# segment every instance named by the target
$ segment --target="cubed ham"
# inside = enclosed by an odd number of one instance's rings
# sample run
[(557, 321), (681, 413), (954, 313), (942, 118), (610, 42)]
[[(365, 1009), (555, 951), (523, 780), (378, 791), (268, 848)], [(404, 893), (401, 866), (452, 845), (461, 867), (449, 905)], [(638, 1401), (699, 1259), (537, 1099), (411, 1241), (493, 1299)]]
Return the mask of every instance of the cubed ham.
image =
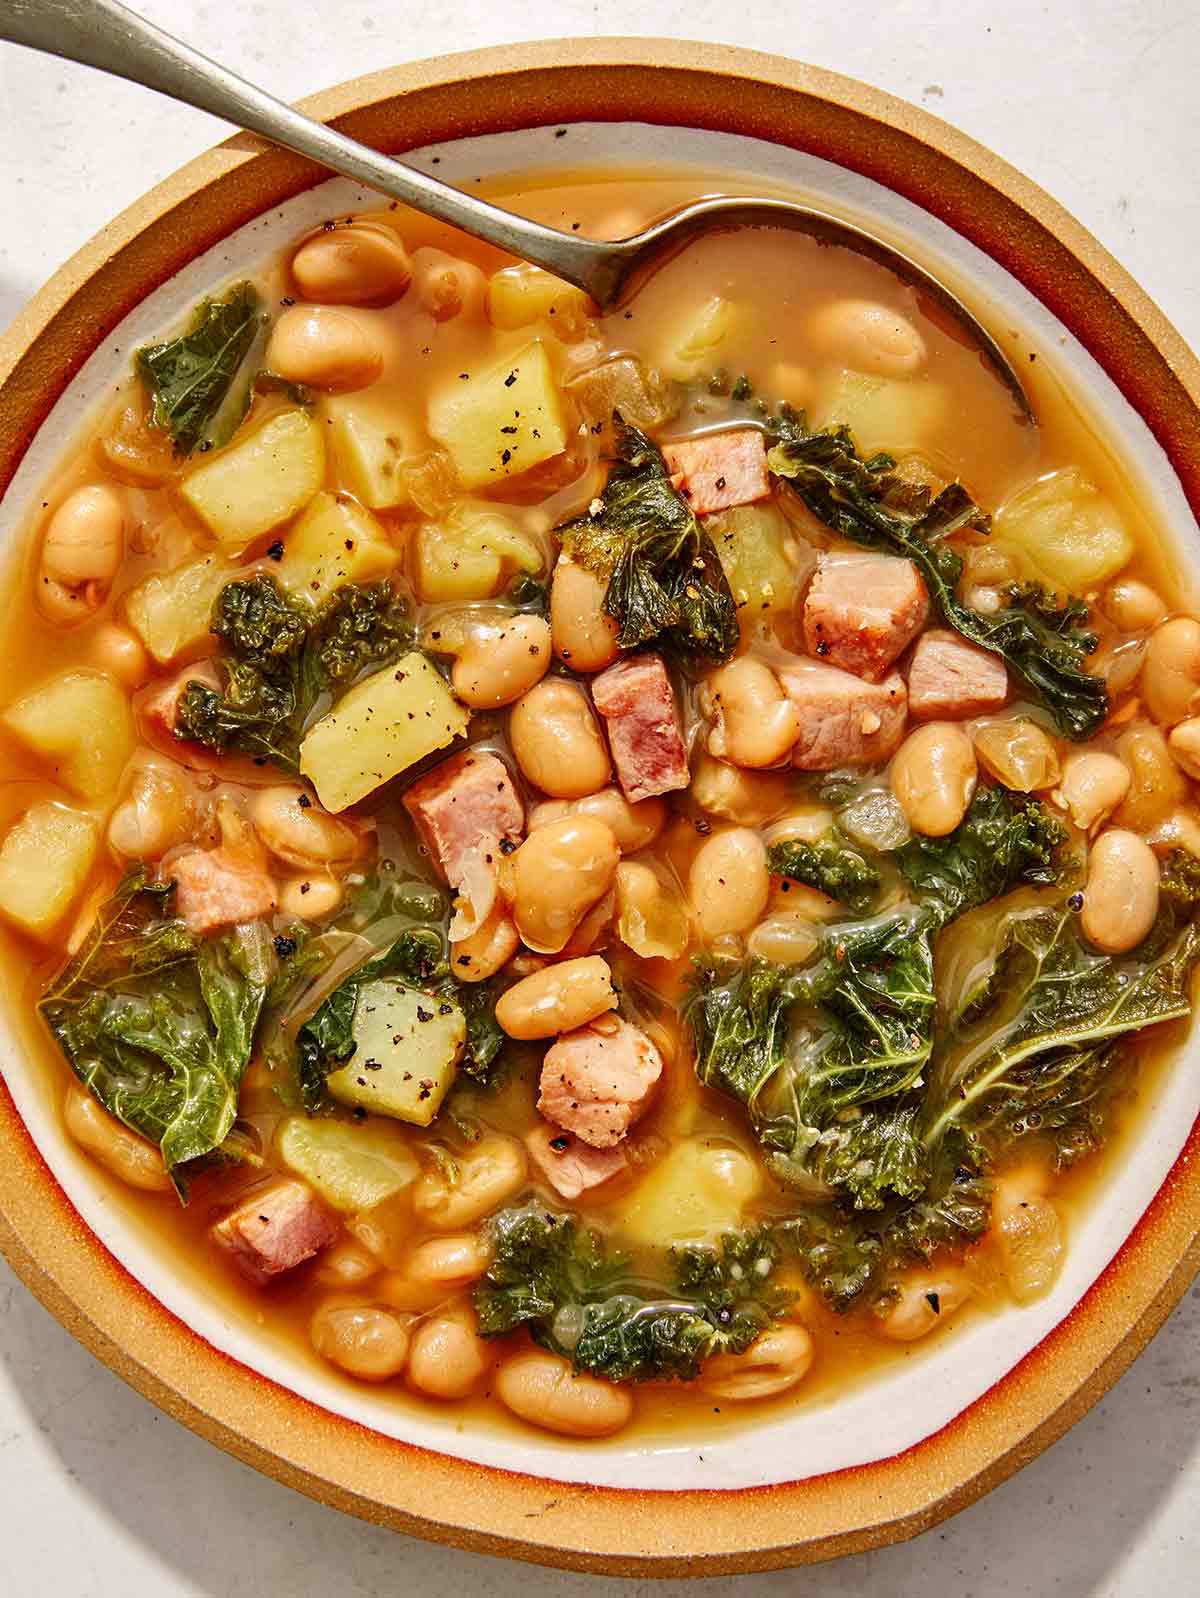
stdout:
[(972, 644), (949, 630), (934, 629), (924, 633), (915, 648), (909, 669), (908, 700), (911, 713), (920, 718), (962, 718), (998, 708), (1004, 704), (1008, 696), (1008, 680), (1006, 666), (1001, 658)]
[(213, 1226), (211, 1234), (215, 1242), (230, 1253), (241, 1272), (260, 1284), (304, 1262), (335, 1241), (340, 1229), (311, 1188), (299, 1180), (285, 1180), (252, 1194)]
[(592, 680), (594, 706), (605, 719), (613, 762), (624, 795), (631, 803), (687, 787), (690, 779), (685, 746), (671, 682), (661, 656), (644, 652), (618, 661)]
[(643, 1114), (663, 1069), (661, 1056), (649, 1037), (638, 1028), (616, 1016), (607, 1016), (584, 1028), (562, 1034), (544, 1057), (539, 1087), (538, 1109), (547, 1119), (595, 1148), (608, 1149), (620, 1142), (634, 1122)]
[(485, 751), (466, 750), (438, 764), (407, 791), (402, 802), (434, 864), (453, 888), (461, 886), (470, 872), (472, 862), (490, 854), (512, 852), (507, 847), (520, 841), (524, 827), (524, 807), (505, 764), (496, 756)]
[(783, 686), (799, 712), (800, 732), (792, 754), (792, 765), (803, 770), (822, 771), (883, 763), (892, 755), (903, 737), (907, 708), (905, 682), (896, 672), (878, 685), (819, 661), (799, 660), (775, 668)]
[(928, 590), (912, 561), (890, 555), (866, 554), (822, 554), (805, 600), (803, 615), (804, 637), (809, 652), (834, 665), (874, 682), (881, 680), (927, 621), (929, 610)]
[(763, 435), (755, 429), (744, 428), (664, 445), (663, 455), (675, 485), (697, 515), (705, 515), (763, 499), (771, 493)]
[(535, 1166), (560, 1196), (572, 1202), (584, 1193), (607, 1182), (627, 1168), (627, 1159), (620, 1147), (598, 1148), (591, 1146), (557, 1125), (546, 1123), (526, 1134), (525, 1145)]
[(221, 927), (253, 921), (271, 914), (279, 907), (276, 882), (265, 870), (244, 858), (231, 856), (224, 847), (209, 851), (191, 849), (172, 860), (166, 872), (175, 882), (175, 909), (191, 931), (202, 936)]

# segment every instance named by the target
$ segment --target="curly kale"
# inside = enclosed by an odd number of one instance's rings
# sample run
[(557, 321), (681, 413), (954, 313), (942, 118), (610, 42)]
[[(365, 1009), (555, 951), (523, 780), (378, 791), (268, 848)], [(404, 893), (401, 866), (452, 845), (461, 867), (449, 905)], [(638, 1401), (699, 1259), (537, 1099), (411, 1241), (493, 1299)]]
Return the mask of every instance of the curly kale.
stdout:
[(619, 625), (618, 642), (625, 650), (653, 642), (685, 663), (726, 661), (737, 646), (739, 635), (735, 604), (716, 549), (693, 511), (674, 489), (660, 451), (647, 436), (614, 417), (616, 457), (601, 498), (587, 514), (557, 530), (565, 552), (607, 582), (605, 609)]
[(988, 532), (989, 522), (959, 483), (948, 486), (935, 498), (892, 475), (893, 460), (885, 455), (862, 461), (846, 426), (811, 432), (803, 415), (785, 406), (771, 426), (770, 470), (791, 487), (813, 515), (847, 540), (909, 558), (919, 568), (943, 621), (973, 643), (1000, 656), (1033, 696), (1047, 707), (1063, 734), (1076, 740), (1091, 737), (1109, 713), (1104, 680), (1087, 672), (1085, 664), (1098, 645), (1096, 636), (1085, 629), (1087, 607), (1074, 598), (1063, 605), (1035, 584), (1011, 587), (1005, 606), (989, 615), (965, 605), (956, 595), (964, 563), (945, 540), (966, 528)]
[(215, 662), (223, 682), (220, 692), (197, 680), (187, 683), (176, 713), (176, 736), (220, 752), (237, 752), (295, 774), (298, 770), (299, 746), (307, 718), (323, 693), (347, 687), (360, 676), (395, 659), (411, 647), (414, 632), (405, 601), (387, 582), (343, 586), (316, 608), (292, 600), (266, 575), (232, 581), (221, 590), (214, 607), (212, 630), (225, 647)]
[(787, 1296), (770, 1282), (780, 1250), (767, 1231), (733, 1235), (710, 1247), (692, 1246), (667, 1252), (661, 1263), (666, 1282), (651, 1284), (627, 1254), (609, 1252), (599, 1234), (581, 1227), (575, 1217), (530, 1204), (496, 1214), (487, 1228), (493, 1260), (473, 1293), (478, 1326), (483, 1337), (503, 1335), (525, 1325), (539, 1344), (571, 1360), (576, 1368), (614, 1381), (693, 1380), (713, 1353), (742, 1353), (787, 1303)]
[(893, 856), (904, 878), (943, 925), (970, 909), (1001, 896), (1022, 885), (1045, 886), (1061, 883), (1071, 865), (1063, 858), (1068, 835), (1063, 825), (1035, 800), (1000, 787), (978, 788), (962, 822), (944, 837), (915, 836)]
[(851, 913), (865, 915), (871, 910), (878, 896), (881, 878), (878, 869), (858, 850), (840, 836), (836, 829), (814, 843), (798, 840), (785, 840), (770, 846), (767, 857), (768, 868), (771, 873), (812, 887), (845, 905)]

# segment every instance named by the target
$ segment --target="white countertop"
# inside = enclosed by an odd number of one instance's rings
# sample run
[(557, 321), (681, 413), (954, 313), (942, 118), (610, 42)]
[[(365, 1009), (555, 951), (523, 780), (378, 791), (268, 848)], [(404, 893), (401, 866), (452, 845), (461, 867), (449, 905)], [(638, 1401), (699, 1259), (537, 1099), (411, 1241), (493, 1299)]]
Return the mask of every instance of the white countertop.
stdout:
[[(921, 0), (801, 6), (781, 0), (606, 0), (460, 0), (447, 12), (345, 0), (323, 7), (286, 0), (142, 0), (142, 12), (288, 99), (399, 60), (538, 36), (633, 34), (702, 38), (786, 53), (869, 81), (937, 112), (1015, 163), (1065, 203), (1128, 267), (1190, 341), (1200, 348), (1200, 191), (1193, 169), (1200, 147), (1200, 9), (1193, 0)], [(71, 1340), (0, 1263), (0, 1592), (86, 1598), (125, 1594), (367, 1598), (396, 1591), (497, 1598), (564, 1598), (613, 1586), (602, 1579), (543, 1572), (422, 1544), (335, 1514), (259, 1476), (167, 1419)], [(1196, 1591), (1200, 1540), (1200, 1289), (1194, 1288), (1145, 1355), (1098, 1408), (1034, 1464), (971, 1510), (914, 1542), (804, 1572), (741, 1578), (721, 1586), (743, 1598), (803, 1590), (831, 1598), (922, 1598), (951, 1591), (961, 1598), (1039, 1598), (1051, 1594), (1138, 1598)], [(0, 47), (0, 325), (97, 228), (161, 177), (225, 135), (218, 123), (82, 69)], [(684, 1583), (643, 1584), (634, 1589), (666, 1595)]]

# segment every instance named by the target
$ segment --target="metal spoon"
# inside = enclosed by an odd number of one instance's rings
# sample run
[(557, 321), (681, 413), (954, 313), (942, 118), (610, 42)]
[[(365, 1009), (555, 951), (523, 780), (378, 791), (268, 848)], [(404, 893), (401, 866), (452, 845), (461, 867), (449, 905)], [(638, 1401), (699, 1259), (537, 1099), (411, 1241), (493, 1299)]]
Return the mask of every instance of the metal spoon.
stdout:
[(917, 263), (876, 237), (833, 216), (796, 203), (762, 198), (723, 198), (700, 201), (622, 241), (597, 241), (561, 232), (464, 193), (299, 113), (113, 0), (0, 0), (0, 38), (106, 71), (203, 110), (287, 148), (548, 271), (586, 291), (603, 311), (629, 296), (649, 274), (702, 234), (750, 226), (792, 229), (871, 258), (920, 291), (953, 320), (1006, 384), (1025, 419), (1036, 420), (1016, 371), (986, 329), (955, 295)]

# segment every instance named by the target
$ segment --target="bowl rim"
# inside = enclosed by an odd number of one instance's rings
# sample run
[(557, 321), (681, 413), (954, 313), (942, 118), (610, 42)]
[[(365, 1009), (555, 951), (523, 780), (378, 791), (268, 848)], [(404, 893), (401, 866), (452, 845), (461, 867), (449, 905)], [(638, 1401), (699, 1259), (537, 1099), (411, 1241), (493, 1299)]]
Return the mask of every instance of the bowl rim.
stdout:
[[(206, 1344), (144, 1289), (90, 1232), (53, 1178), (4, 1089), (0, 1094), (0, 1151), (8, 1175), (0, 1191), (0, 1251), (48, 1310), (96, 1356), (175, 1419), (272, 1477), (332, 1506), (427, 1539), (579, 1570), (642, 1576), (726, 1574), (815, 1561), (911, 1537), (981, 1496), (1056, 1439), (1101, 1397), (1152, 1337), (1200, 1267), (1200, 1132), (1195, 1126), (1170, 1173), (1122, 1248), (1066, 1319), (985, 1395), (916, 1447), (871, 1465), (778, 1486), (725, 1491), (635, 1492), (565, 1483), (494, 1469), (390, 1439), (302, 1399)], [(305, 111), (391, 152), (481, 134), (583, 121), (646, 122), (749, 135), (816, 154), (884, 184), (947, 223), (1023, 282), (1085, 346), (1147, 422), (1200, 516), (1200, 362), (1145, 293), (1085, 229), (1026, 177), (929, 113), (851, 79), (772, 55), (717, 45), (623, 38), (547, 41), (481, 50), (387, 68), (301, 101)], [(201, 252), (258, 214), (328, 177), (321, 168), (240, 134), (185, 166), (123, 212), (62, 267), (0, 337), (0, 494), (8, 485), (33, 435), (77, 370), (135, 304)]]

